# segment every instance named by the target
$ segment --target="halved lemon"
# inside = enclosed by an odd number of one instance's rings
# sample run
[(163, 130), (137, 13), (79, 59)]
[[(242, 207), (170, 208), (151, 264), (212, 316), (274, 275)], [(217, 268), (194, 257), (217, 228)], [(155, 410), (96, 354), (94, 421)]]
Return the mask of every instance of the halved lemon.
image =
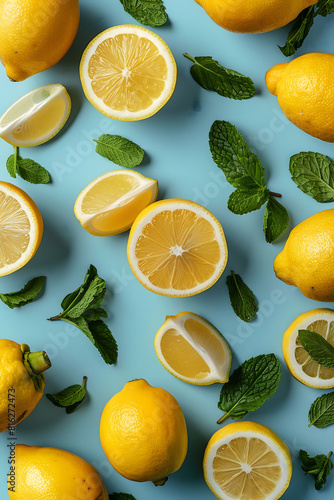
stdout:
[(278, 500), (289, 486), (292, 473), (292, 463), (290, 453), (286, 445), (270, 428), (257, 423), (248, 421), (228, 424), (216, 432), (211, 438), (205, 451), (203, 463), (204, 477), (211, 491), (221, 500)]
[(227, 245), (222, 227), (218, 220), (205, 208), (189, 200), (176, 199), (158, 201), (141, 212), (135, 221), (130, 232), (127, 251), (130, 266), (137, 279), (148, 289), (158, 294), (177, 297), (183, 297), (197, 294), (209, 288), (218, 280), (226, 266), (227, 258)]
[(90, 233), (97, 236), (107, 236), (119, 234), (129, 229), (138, 215), (145, 207), (156, 200), (158, 193), (158, 182), (131, 170), (116, 170), (103, 175), (91, 182), (80, 194), (75, 202), (74, 211), (77, 218), (85, 229)]
[(71, 109), (71, 100), (65, 88), (59, 84), (49, 84), (35, 89), (22, 97), (13, 104), (0, 118), (0, 137), (12, 145), (25, 147), (36, 146), (44, 143), (48, 141), (58, 133), (64, 126), (69, 116)]
[(175, 88), (177, 71), (174, 58), (166, 43), (157, 35), (145, 28), (135, 25), (122, 25), (108, 29), (100, 34), (90, 42), (83, 54), (80, 66), (80, 75), (84, 93), (93, 106), (108, 117), (120, 120), (140, 120), (150, 117), (163, 107), (170, 98)]
[(329, 309), (325, 309), (318, 308), (305, 313), (297, 317), (295, 321), (291, 324), (284, 334), (283, 339), (283, 355), (286, 363), (292, 375), (298, 380), (309, 387), (326, 389), (334, 387), (334, 369), (326, 368), (313, 361), (298, 339), (298, 330), (308, 330), (316, 332), (322, 336), (334, 347), (334, 311)]
[(39, 210), (31, 198), (21, 189), (9, 183), (0, 181), (0, 276), (8, 275), (21, 268), (30, 261), (35, 254), (41, 241), (43, 230), (43, 221)]
[(224, 383), (228, 382), (232, 356), (230, 349), (225, 339), (213, 325), (203, 318), (196, 314), (189, 312), (182, 312), (175, 316), (168, 316), (165, 322), (156, 334), (155, 341), (155, 348), (157, 356), (159, 360), (166, 370), (176, 377), (191, 384), (200, 385), (209, 385), (217, 382)]

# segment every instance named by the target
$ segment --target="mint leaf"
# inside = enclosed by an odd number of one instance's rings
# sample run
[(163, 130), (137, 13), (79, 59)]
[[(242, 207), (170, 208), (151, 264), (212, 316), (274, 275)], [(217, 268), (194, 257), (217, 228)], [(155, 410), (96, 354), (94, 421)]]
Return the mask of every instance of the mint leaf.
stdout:
[(193, 79), (203, 88), (217, 93), (222, 96), (233, 99), (239, 100), (251, 98), (255, 93), (255, 87), (253, 81), (249, 78), (235, 71), (222, 66), (210, 56), (193, 57), (186, 53), (183, 55), (194, 63), (190, 70)]
[(69, 414), (73, 413), (82, 402), (86, 395), (86, 385), (87, 377), (84, 377), (83, 380), (82, 385), (72, 385), (68, 387), (60, 392), (55, 394), (46, 394), (46, 396), (55, 406), (66, 409), (66, 413)]
[(316, 3), (317, 11), (317, 15), (321, 15), (321, 16), (325, 17), (330, 14), (334, 12), (334, 0), (319, 0), (317, 4)]
[(114, 493), (110, 495), (109, 496), (109, 500), (136, 500), (134, 496), (130, 494), (122, 493)]
[(312, 197), (317, 201), (322, 203), (334, 201), (334, 163), (329, 157), (319, 153), (309, 152), (302, 152), (291, 157), (289, 167), (292, 177), (292, 179), (297, 185), (300, 190)]
[(305, 473), (306, 476), (308, 474), (312, 475), (315, 480), (315, 489), (318, 490), (322, 489), (326, 482), (328, 477), (331, 473), (333, 466), (331, 459), (333, 452), (331, 451), (327, 456), (323, 454), (312, 457), (304, 450), (300, 450), (299, 455), (300, 460), (302, 463), (302, 469)]
[(265, 235), (266, 240), (268, 243), (272, 243), (278, 239), (285, 231), (288, 227), (289, 223), (289, 216), (287, 211), (273, 196), (269, 196), (269, 198), (264, 214), (263, 230)]
[(209, 140), (210, 150), (214, 161), (217, 165), (224, 173), (228, 182), (235, 188), (250, 189), (265, 188), (264, 170), (257, 156), (251, 150), (235, 126), (228, 122), (224, 121), (215, 121), (210, 129)]
[(144, 157), (144, 151), (138, 145), (127, 139), (117, 135), (102, 134), (99, 139), (93, 141), (97, 143), (96, 150), (97, 153), (118, 165), (123, 167), (132, 168), (140, 165)]
[(18, 147), (14, 146), (14, 154), (8, 158), (6, 163), (6, 167), (10, 175), (15, 179), (17, 174), (23, 179), (31, 183), (36, 184), (44, 184), (50, 182), (50, 175), (48, 171), (43, 167), (36, 162), (32, 160), (28, 159), (23, 159), (18, 153)]
[(96, 268), (91, 265), (86, 273), (83, 284), (74, 291), (66, 296), (61, 303), (63, 310), (59, 315), (49, 318), (51, 321), (62, 320), (69, 322), (77, 326), (89, 339), (96, 347), (107, 364), (116, 364), (118, 351), (117, 344), (109, 328), (100, 318), (107, 318), (108, 315), (104, 309), (100, 307), (106, 293), (106, 282), (98, 276)]
[(313, 425), (318, 428), (323, 428), (329, 425), (334, 424), (334, 392), (323, 395), (317, 398), (312, 404), (310, 408), (308, 417), (309, 421), (309, 427)]
[(235, 370), (227, 383), (223, 385), (220, 395), (220, 400), (217, 407), (226, 412), (218, 422), (219, 424), (229, 417), (235, 420), (240, 420), (249, 412), (254, 411), (261, 407), (264, 402), (276, 392), (281, 378), (281, 367), (278, 358), (273, 354), (264, 354), (250, 359), (244, 362), (239, 368)]
[(292, 55), (301, 47), (309, 32), (313, 24), (315, 15), (315, 6), (311, 6), (300, 13), (292, 27), (288, 35), (286, 43), (283, 47), (278, 46), (282, 53), (287, 57)]
[(259, 209), (268, 199), (268, 190), (265, 188), (245, 189), (239, 188), (234, 191), (230, 196), (228, 200), (228, 208), (232, 213), (240, 215), (248, 213)]
[(334, 347), (323, 337), (317, 333), (312, 331), (306, 330), (298, 330), (298, 339), (304, 348), (313, 360), (325, 367), (334, 369)]
[(245, 284), (240, 275), (234, 273), (234, 271), (231, 271), (231, 275), (226, 278), (226, 283), (228, 287), (230, 300), (232, 307), (236, 315), (245, 322), (249, 322), (253, 320), (256, 316), (258, 310), (258, 306), (257, 301), (253, 293), (249, 287)]
[(119, 0), (123, 6), (125, 11), (128, 13), (135, 19), (142, 24), (153, 27), (160, 26), (166, 23), (168, 18), (164, 4), (162, 0)]
[(46, 276), (41, 276), (32, 279), (20, 290), (16, 292), (6, 293), (0, 293), (0, 300), (10, 308), (12, 309), (21, 307), (30, 303), (36, 299), (41, 292), (44, 284), (46, 280)]

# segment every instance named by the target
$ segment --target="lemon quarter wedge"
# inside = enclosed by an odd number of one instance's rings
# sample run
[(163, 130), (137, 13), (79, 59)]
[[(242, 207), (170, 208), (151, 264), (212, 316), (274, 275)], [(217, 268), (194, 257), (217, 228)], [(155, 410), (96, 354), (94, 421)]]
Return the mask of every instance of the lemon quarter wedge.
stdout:
[(334, 347), (334, 311), (329, 309), (323, 309), (319, 308), (305, 313), (297, 317), (284, 334), (283, 339), (283, 355), (286, 363), (292, 375), (298, 380), (309, 387), (326, 389), (334, 387), (334, 369), (323, 367), (311, 358), (298, 339), (298, 334), (299, 330), (309, 330), (319, 334), (323, 337)]
[(292, 473), (292, 464), (290, 452), (282, 439), (266, 426), (253, 422), (246, 422), (228, 424), (219, 430), (211, 437), (204, 454), (203, 466), (205, 479), (212, 492), (221, 500), (276, 500), (280, 498), (289, 485)]
[(166, 43), (152, 31), (137, 25), (122, 25), (110, 28), (101, 33), (90, 42), (83, 54), (80, 66), (80, 76), (85, 95), (95, 108), (107, 116), (115, 119), (128, 121), (145, 119), (151, 116), (164, 106), (173, 93), (175, 87), (177, 70), (174, 58)]
[(155, 348), (157, 356), (159, 360), (166, 370), (176, 377), (191, 384), (200, 385), (208, 385), (216, 382), (225, 383), (229, 380), (229, 375), (231, 364), (231, 351), (225, 339), (216, 328), (203, 318), (191, 312), (182, 312), (175, 316), (168, 316), (165, 322), (156, 334), (155, 341)]
[(12, 145), (25, 147), (36, 146), (44, 143), (48, 141), (58, 133), (64, 126), (69, 116), (71, 108), (71, 100), (65, 88), (59, 84), (49, 84), (35, 89), (22, 97), (11, 106), (7, 110), (0, 118), (0, 137)]
[(4, 276), (10, 274), (19, 269), (29, 262), (36, 252), (41, 241), (43, 230), (43, 223), (41, 215), (37, 207), (31, 198), (24, 191), (9, 183), (0, 182), (0, 276)]
[(116, 170), (103, 175), (91, 182), (80, 194), (75, 202), (74, 211), (77, 218), (85, 229), (90, 233), (97, 236), (108, 236), (122, 233), (130, 228), (133, 222), (140, 212), (148, 205), (156, 200), (158, 192), (158, 182), (142, 175), (135, 171), (129, 170)]

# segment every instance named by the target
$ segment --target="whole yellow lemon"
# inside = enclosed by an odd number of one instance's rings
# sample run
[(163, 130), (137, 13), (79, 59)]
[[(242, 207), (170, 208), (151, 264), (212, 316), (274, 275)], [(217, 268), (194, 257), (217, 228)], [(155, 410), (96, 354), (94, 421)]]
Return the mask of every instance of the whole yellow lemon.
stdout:
[(310, 6), (316, 4), (318, 0), (295, 0), (291, 1), (281, 0), (203, 0), (196, 0), (197, 3), (202, 6), (210, 17), (219, 25), (227, 30), (239, 33), (259, 33), (266, 32), (280, 28), (284, 26), (295, 19), (301, 11)]
[(116, 471), (128, 479), (139, 482), (152, 481), (157, 485), (163, 485), (170, 474), (177, 471), (183, 463), (187, 453), (188, 440), (186, 424), (182, 411), (178, 403), (172, 395), (163, 389), (151, 386), (144, 379), (128, 382), (121, 391), (112, 397), (103, 410), (100, 426), (100, 437), (102, 446), (109, 461)]
[(35, 74), (43, 71), (55, 65), (67, 52), (71, 46), (77, 33), (80, 15), (79, 0), (0, 0), (0, 60), (5, 67), (8, 77), (15, 81), (21, 81)]
[(86, 461), (72, 453), (57, 448), (45, 447), (32, 447), (20, 444), (11, 450), (11, 458), (15, 461), (11, 466), (7, 484), (9, 496), (9, 500), (84, 500), (108, 500), (108, 493), (101, 477), (95, 468)]
[(283, 250), (276, 258), (274, 262), (274, 270), (278, 278), (290, 285), (297, 286), (305, 296), (314, 300), (326, 302), (334, 302), (334, 208), (317, 213), (302, 222), (293, 229), (290, 234)]
[(284, 113), (291, 122), (304, 131), (313, 136), (328, 142), (334, 142), (334, 82), (333, 78), (334, 66), (334, 55), (326, 53), (310, 53), (297, 58), (289, 63), (278, 64), (269, 70), (266, 75), (266, 83), (269, 91), (277, 96), (279, 104)]
[(20, 345), (13, 341), (5, 339), (0, 339), (0, 433), (9, 430), (13, 435), (15, 426), (29, 416), (43, 395), (45, 383), (44, 371), (51, 367), (51, 363), (46, 353), (42, 351), (36, 353), (32, 353), (27, 345)]

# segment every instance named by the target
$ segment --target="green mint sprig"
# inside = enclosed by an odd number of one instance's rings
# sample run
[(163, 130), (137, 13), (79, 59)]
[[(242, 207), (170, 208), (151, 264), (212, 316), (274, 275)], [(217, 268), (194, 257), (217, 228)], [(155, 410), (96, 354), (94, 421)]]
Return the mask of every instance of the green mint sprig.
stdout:
[(124, 10), (128, 13), (135, 19), (142, 24), (152, 27), (156, 27), (164, 25), (167, 21), (168, 17), (166, 11), (163, 0), (119, 0), (123, 6)]
[(0, 293), (0, 300), (10, 308), (12, 309), (19, 308), (28, 304), (35, 300), (41, 292), (46, 280), (46, 276), (42, 276), (31, 279), (21, 290), (16, 292), (6, 293)]
[(81, 385), (78, 384), (70, 386), (58, 393), (54, 394), (46, 394), (46, 397), (56, 406), (60, 408), (64, 408), (67, 414), (73, 413), (82, 402), (85, 398), (87, 393), (86, 388), (87, 377), (85, 376)]
[(230, 300), (233, 309), (236, 315), (245, 322), (249, 322), (253, 320), (256, 316), (258, 310), (258, 306), (257, 301), (251, 289), (245, 284), (240, 275), (234, 273), (232, 270), (230, 275), (226, 278), (226, 283), (228, 287)]
[(119, 166), (130, 168), (134, 168), (142, 163), (145, 153), (143, 149), (136, 144), (129, 140), (120, 136), (116, 135), (103, 134), (96, 140), (93, 141), (97, 143), (96, 152), (100, 155), (108, 159)]
[(229, 417), (235, 420), (240, 420), (249, 412), (254, 411), (261, 407), (265, 401), (275, 393), (280, 382), (281, 376), (281, 366), (277, 357), (273, 354), (263, 354), (245, 361), (239, 368), (235, 370), (227, 383), (223, 385), (220, 395), (220, 400), (217, 406), (226, 413), (216, 423), (221, 424)]
[(300, 449), (299, 456), (300, 460), (302, 464), (302, 469), (305, 473), (305, 475), (310, 474), (315, 480), (315, 490), (321, 490), (327, 481), (327, 477), (331, 474), (333, 468), (333, 464), (331, 458), (333, 452), (331, 451), (327, 456), (323, 454), (317, 455), (315, 457), (311, 457), (306, 451)]
[(308, 416), (309, 422), (309, 428), (313, 425), (318, 428), (323, 428), (329, 425), (334, 424), (334, 392), (323, 395), (317, 398), (312, 404), (310, 408)]
[(89, 339), (96, 347), (107, 364), (114, 364), (117, 360), (117, 344), (108, 327), (100, 318), (107, 318), (109, 314), (100, 306), (106, 294), (106, 282), (98, 276), (96, 268), (91, 264), (86, 274), (83, 284), (63, 299), (61, 306), (63, 310), (60, 314), (48, 319), (51, 321), (61, 320), (66, 321), (78, 327)]
[(334, 12), (334, 0), (319, 0), (317, 4), (305, 9), (299, 14), (288, 35), (286, 43), (283, 47), (278, 46), (282, 53), (287, 57), (291, 56), (302, 46), (314, 23), (314, 19), (319, 15), (325, 17)]
[(327, 368), (334, 369), (334, 347), (323, 337), (317, 333), (312, 331), (306, 330), (299, 330), (298, 335), (298, 339), (311, 358), (319, 364)]
[(217, 166), (224, 172), (227, 181), (237, 189), (229, 196), (228, 205), (229, 210), (236, 214), (240, 215), (245, 214), (258, 209), (266, 202), (266, 207), (264, 218), (263, 229), (267, 243), (272, 243), (278, 239), (284, 232), (287, 228), (289, 223), (289, 217), (286, 209), (273, 197), (281, 197), (280, 193), (270, 192), (265, 183), (265, 171), (258, 157), (250, 149), (243, 137), (234, 125), (225, 121), (215, 121), (211, 127), (209, 135), (209, 144), (212, 157)]
[(291, 157), (289, 169), (293, 180), (300, 190), (312, 197), (317, 201), (321, 203), (332, 202), (334, 201), (334, 163), (329, 157), (319, 153), (309, 152), (302, 152)]
[(17, 146), (14, 146), (14, 153), (7, 159), (6, 166), (7, 170), (11, 177), (16, 178), (16, 174), (24, 180), (34, 184), (45, 184), (50, 182), (51, 178), (49, 172), (43, 167), (36, 162), (30, 159), (23, 159), (19, 154), (19, 150)]
[(229, 98), (238, 100), (249, 99), (255, 94), (255, 89), (254, 82), (249, 78), (235, 71), (222, 66), (210, 56), (197, 57), (193, 57), (185, 52), (184, 56), (195, 64), (189, 69), (193, 79), (203, 88), (215, 92), (220, 95)]
[(110, 495), (109, 496), (109, 500), (136, 500), (134, 496), (130, 494), (122, 493), (114, 493)]

